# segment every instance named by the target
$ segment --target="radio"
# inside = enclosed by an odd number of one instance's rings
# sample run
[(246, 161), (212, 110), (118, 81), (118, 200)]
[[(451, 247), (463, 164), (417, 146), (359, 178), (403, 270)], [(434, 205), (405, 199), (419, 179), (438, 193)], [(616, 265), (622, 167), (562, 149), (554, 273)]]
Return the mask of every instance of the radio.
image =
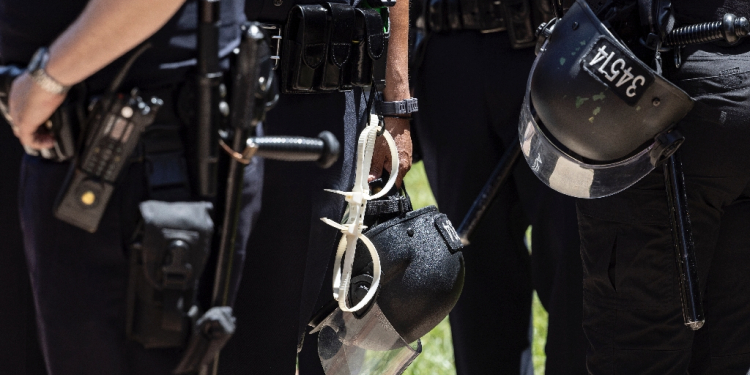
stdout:
[(145, 102), (139, 95), (137, 90), (133, 90), (129, 96), (118, 94), (110, 99), (101, 101), (90, 118), (86, 141), (77, 162), (72, 165), (56, 205), (54, 214), (59, 219), (92, 233), (96, 231), (120, 173), (127, 163), (143, 132), (154, 120), (156, 113), (163, 103), (161, 99), (154, 97)]

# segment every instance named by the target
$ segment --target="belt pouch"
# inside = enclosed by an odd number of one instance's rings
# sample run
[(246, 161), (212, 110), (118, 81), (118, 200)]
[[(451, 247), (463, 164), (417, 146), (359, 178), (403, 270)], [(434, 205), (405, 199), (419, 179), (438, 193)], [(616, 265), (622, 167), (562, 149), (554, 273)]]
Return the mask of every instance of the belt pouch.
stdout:
[(353, 51), (352, 62), (352, 84), (356, 86), (368, 86), (372, 84), (373, 70), (373, 62), (383, 57), (386, 47), (386, 38), (383, 27), (383, 21), (378, 11), (371, 9), (355, 9), (356, 21), (355, 26), (354, 41), (355, 47)]
[(478, 7), (479, 21), (478, 29), (486, 31), (492, 30), (493, 31), (502, 31), (506, 29), (506, 22), (505, 11), (503, 5), (506, 1), (501, 2), (495, 1), (488, 1), (472, 0), (477, 2)]
[(438, 32), (450, 30), (447, 26), (443, 0), (426, 0), (426, 21), (428, 29), (432, 32)]
[(319, 84), (322, 79), (323, 67), (326, 58), (328, 30), (327, 9), (320, 5), (296, 5), (290, 12), (286, 27), (286, 35), (283, 39), (282, 76), (282, 85), (284, 93), (299, 93), (312, 92)]
[[(542, 23), (550, 21), (551, 19), (555, 17), (555, 11), (554, 6), (552, 1), (546, 0), (532, 0), (533, 21), (532, 26), (538, 27)], [(534, 34), (536, 31), (534, 29)]]
[(444, 9), (446, 17), (447, 27), (452, 30), (458, 30), (462, 28), (462, 8), (459, 0), (443, 0), (444, 5)]
[(353, 7), (345, 4), (327, 3), (326, 6), (329, 10), (329, 41), (326, 61), (323, 67), (323, 77), (319, 89), (322, 90), (347, 90), (352, 88), (350, 61), (355, 20), (355, 12)]
[(503, 5), (505, 9), (507, 30), (513, 48), (518, 49), (533, 47), (536, 43), (535, 31), (532, 25), (532, 17), (531, 6), (529, 0), (503, 0)]
[(191, 322), (189, 316), (197, 315), (196, 294), (199, 279), (203, 271), (209, 254), (211, 240), (213, 233), (213, 223), (210, 216), (212, 204), (208, 202), (177, 202), (145, 201), (139, 206), (143, 221), (142, 230), (137, 241), (131, 247), (131, 263), (128, 293), (128, 304), (126, 334), (128, 338), (140, 343), (146, 348), (171, 348), (183, 346), (190, 332)]
[[(469, 7), (465, 7), (464, 1), (456, 0), (422, 0), (427, 2), (425, 7), (427, 27), (431, 32), (437, 32), (462, 29), (462, 12), (473, 11), (476, 15), (476, 9)], [(476, 7), (476, 0), (470, 0)]]

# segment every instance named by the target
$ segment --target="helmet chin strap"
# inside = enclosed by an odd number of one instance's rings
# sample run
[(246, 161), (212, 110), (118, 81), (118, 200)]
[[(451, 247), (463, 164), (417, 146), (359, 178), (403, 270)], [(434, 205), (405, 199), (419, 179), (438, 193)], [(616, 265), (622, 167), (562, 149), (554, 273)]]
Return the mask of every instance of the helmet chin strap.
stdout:
[[(351, 192), (332, 190), (326, 189), (326, 191), (343, 195), (348, 203), (348, 215), (346, 223), (340, 224), (327, 218), (320, 218), (324, 222), (341, 231), (343, 235), (339, 243), (334, 264), (336, 268), (333, 278), (333, 295), (342, 311), (353, 312), (360, 310), (370, 302), (377, 292), (380, 281), (381, 271), (379, 256), (373, 244), (361, 231), (366, 228), (363, 224), (367, 201), (379, 198), (386, 194), (394, 186), (398, 173), (399, 163), (397, 150), (394, 140), (388, 131), (384, 131), (382, 135), (388, 144), (391, 155), (391, 173), (389, 179), (382, 190), (377, 194), (369, 195), (369, 188), (368, 179), (372, 161), (376, 139), (380, 129), (377, 116), (371, 115), (369, 124), (365, 127), (360, 136), (358, 142), (355, 182)], [(347, 299), (352, 273), (352, 269), (358, 238), (366, 245), (373, 262), (373, 280), (370, 288), (362, 300), (353, 307), (347, 306)], [(344, 257), (344, 264), (340, 264)]]

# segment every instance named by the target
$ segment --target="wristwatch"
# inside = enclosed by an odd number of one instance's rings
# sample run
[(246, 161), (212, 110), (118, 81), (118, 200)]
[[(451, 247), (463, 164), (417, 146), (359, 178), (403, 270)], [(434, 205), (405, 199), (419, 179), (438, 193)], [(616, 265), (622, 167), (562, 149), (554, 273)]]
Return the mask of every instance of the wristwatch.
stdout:
[(54, 94), (63, 95), (71, 88), (62, 84), (47, 74), (45, 70), (47, 64), (49, 60), (49, 55), (47, 47), (41, 47), (34, 54), (27, 68), (28, 71), (32, 80), (43, 89), (48, 92)]
[(375, 101), (375, 111), (377, 115), (388, 117), (410, 117), (410, 114), (418, 111), (418, 103), (417, 98), (410, 98), (399, 101), (391, 102), (385, 102)]

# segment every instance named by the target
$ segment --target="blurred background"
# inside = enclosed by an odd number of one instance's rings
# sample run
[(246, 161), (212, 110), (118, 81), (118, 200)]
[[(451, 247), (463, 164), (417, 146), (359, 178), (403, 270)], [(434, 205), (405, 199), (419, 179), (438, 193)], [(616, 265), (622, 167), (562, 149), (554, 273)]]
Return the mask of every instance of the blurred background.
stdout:
[[(406, 371), (403, 375), (455, 375), (455, 371), (450, 326), (447, 318), (422, 339), (423, 351)], [(533, 331), (532, 352), (535, 375), (545, 375), (545, 360), (544, 349), (547, 333), (547, 313), (542, 306), (535, 292), (532, 307), (533, 321)], [(415, 210), (430, 205), (437, 205), (429, 186), (422, 161), (413, 165), (411, 169), (405, 177), (405, 182)], [(530, 227), (527, 231), (527, 244), (530, 245)], [(452, 223), (456, 226), (461, 223)], [(496, 339), (503, 340), (502, 336)]]

